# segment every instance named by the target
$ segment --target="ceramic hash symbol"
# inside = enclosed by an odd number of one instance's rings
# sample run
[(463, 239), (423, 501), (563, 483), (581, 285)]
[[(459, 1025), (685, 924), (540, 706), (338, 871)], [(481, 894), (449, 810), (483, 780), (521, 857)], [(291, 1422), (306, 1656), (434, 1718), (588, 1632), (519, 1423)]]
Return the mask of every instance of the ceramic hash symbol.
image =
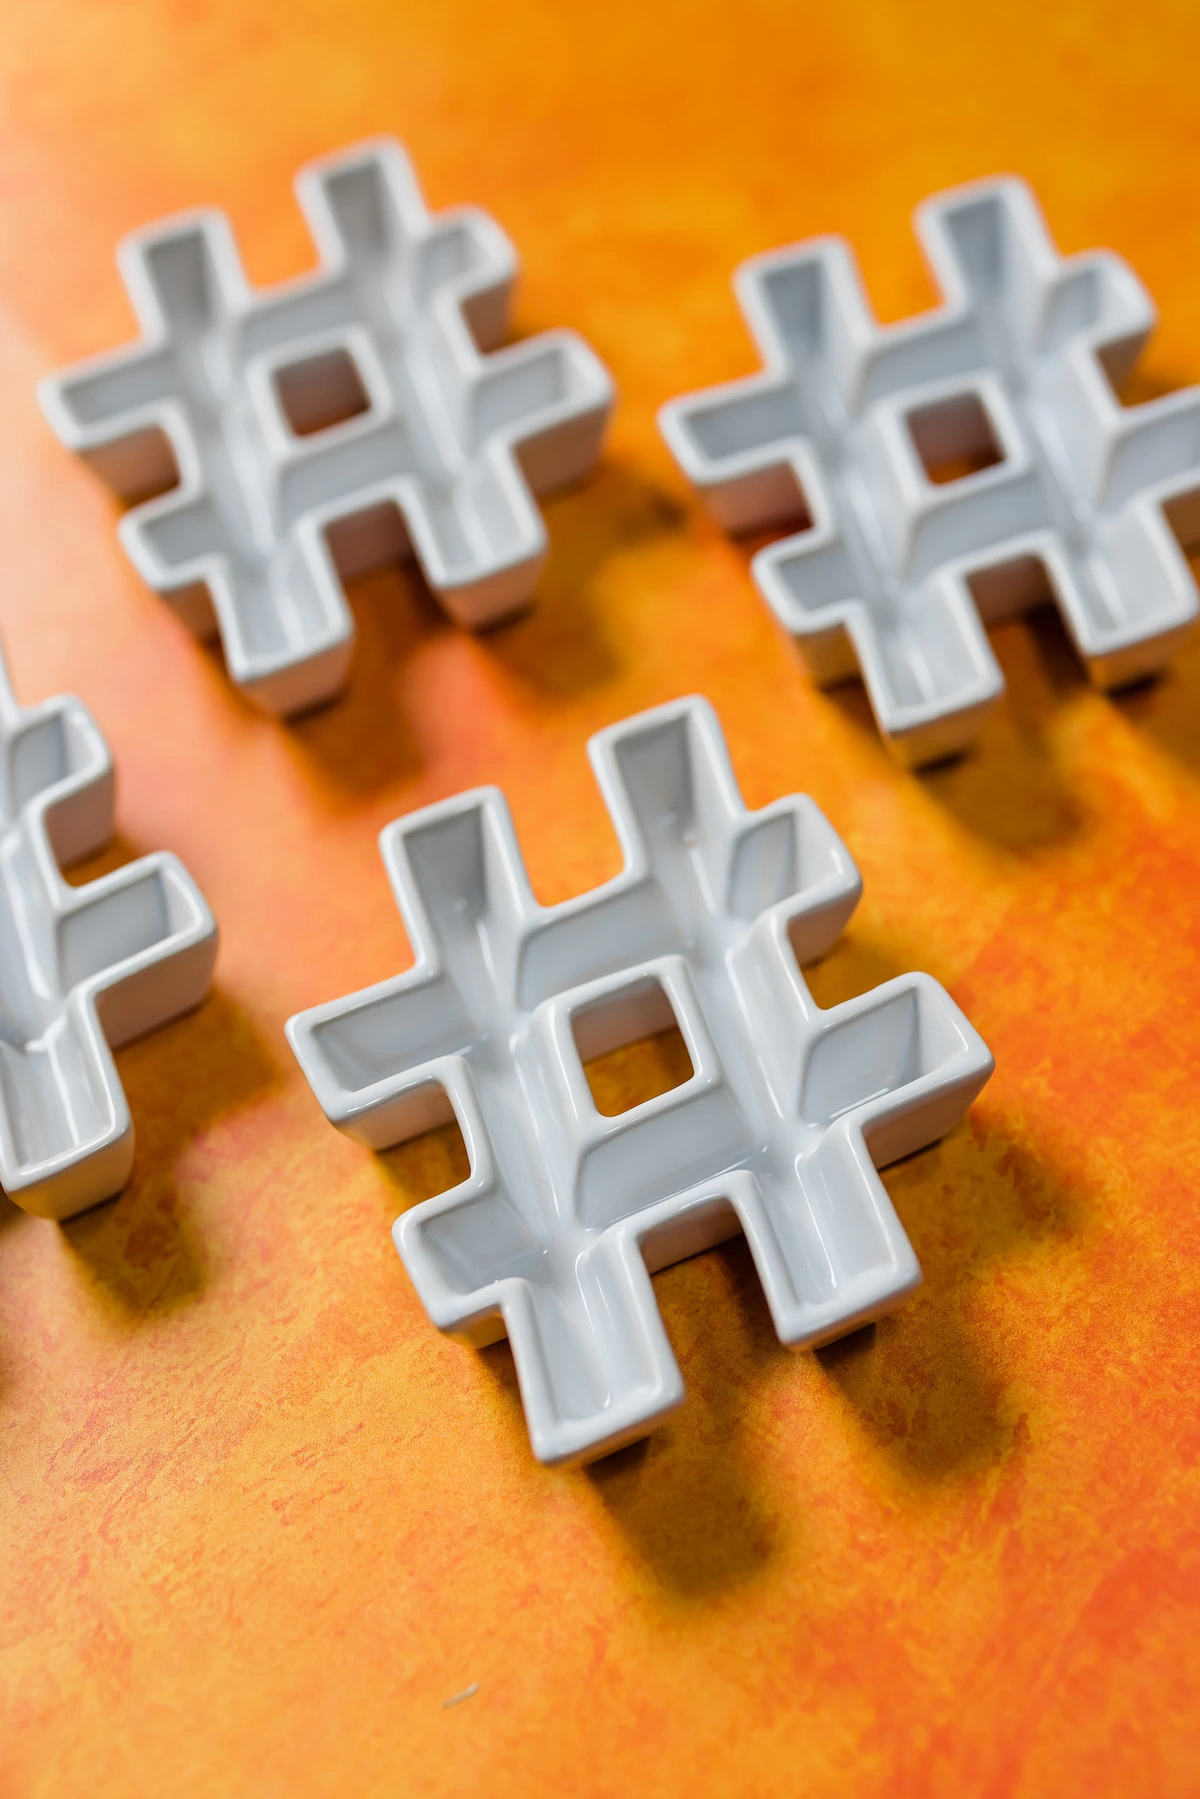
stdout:
[[(399, 1218), (394, 1239), (430, 1316), (439, 1327), (480, 1345), (509, 1335), (536, 1455), (547, 1463), (589, 1459), (643, 1435), (682, 1401), (682, 1383), (657, 1310), (648, 1273), (745, 1230), (781, 1340), (815, 1345), (886, 1311), (920, 1281), (918, 1263), (874, 1168), (933, 1140), (952, 1125), (987, 1079), (993, 1062), (982, 1041), (936, 981), (907, 975), (827, 1011), (814, 1006), (799, 967), (827, 949), (854, 908), (862, 883), (846, 850), (811, 799), (793, 796), (751, 815), (743, 807), (713, 710), (692, 699), (635, 717), (594, 737), (589, 752), (625, 856), (624, 872), (594, 892), (546, 909), (533, 899), (503, 795), (481, 789), (412, 814), (384, 830), (380, 846), (417, 959), (411, 972), (291, 1019), (288, 1037), (329, 1119), (376, 1149), (456, 1117), (470, 1157), (469, 1179)], [(615, 1117), (596, 1110), (582, 1063), (676, 1022), (694, 1070), (684, 1083)]]
[(319, 253), (318, 271), (259, 293), (249, 289), (226, 217), (205, 211), (152, 227), (125, 240), (119, 260), (144, 335), (139, 344), (75, 367), (43, 383), (42, 402), (55, 431), (129, 501), (177, 484), (124, 517), (120, 535), (138, 571), (200, 635), (219, 630), (231, 676), (263, 709), (288, 714), (330, 697), (346, 678), (355, 632), (340, 581), (413, 551), (429, 584), (455, 620), (472, 627), (492, 622), (528, 601), (547, 549), (544, 526), (532, 495), (584, 475), (594, 461), (612, 398), (611, 378), (581, 338), (555, 331), (485, 356), (503, 337), (517, 258), (509, 241), (487, 214), (465, 207), (430, 218), (401, 147), (382, 140), (304, 169), (296, 188)]
[(26, 710), (16, 703), (0, 660), (0, 1185), (19, 1206), (43, 1216), (63, 1219), (117, 1193), (130, 1176), (133, 1151), (133, 1125), (110, 1049), (159, 1026), (200, 1002), (208, 988), (217, 947), (216, 925), (203, 897), (177, 858), (165, 853), (152, 854), (78, 888), (66, 884), (58, 867), (100, 850), (113, 833), (114, 772), (107, 745), (81, 703), (63, 696)]
[(982, 625), (1052, 598), (1094, 682), (1109, 689), (1161, 668), (1198, 612), (1196, 589), (1179, 543), (1200, 536), (1200, 390), (1190, 389), (1125, 410), (1115, 394), (1155, 323), (1154, 305), (1130, 269), (1111, 253), (1059, 258), (1028, 188), (1004, 179), (948, 192), (917, 209), (917, 230), (946, 302), (925, 316), (892, 327), (875, 324), (848, 246), (827, 238), (756, 258), (739, 269), (734, 286), (765, 365), (761, 374), (671, 402), (660, 415), (667, 442), (722, 524), (735, 531), (801, 518), (806, 528), (756, 556), (753, 574), (777, 616), (796, 635), (817, 680), (828, 684), (860, 670), (881, 729), (904, 761), (921, 764), (964, 748), (1004, 685)]

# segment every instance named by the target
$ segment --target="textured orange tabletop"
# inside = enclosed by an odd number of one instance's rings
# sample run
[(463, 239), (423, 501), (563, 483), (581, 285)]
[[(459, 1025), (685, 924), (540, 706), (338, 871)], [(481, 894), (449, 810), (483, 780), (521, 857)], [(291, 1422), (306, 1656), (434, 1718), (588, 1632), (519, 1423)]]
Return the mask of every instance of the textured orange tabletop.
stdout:
[[(1009, 687), (971, 756), (918, 778), (888, 761), (859, 688), (819, 695), (751, 584), (745, 551), (706, 522), (655, 432), (662, 400), (754, 366), (728, 277), (746, 254), (833, 229), (853, 240), (880, 316), (898, 318), (933, 300), (909, 227), (912, 205), (939, 186), (1010, 169), (1032, 180), (1063, 251), (1109, 245), (1134, 263), (1163, 314), (1130, 399), (1200, 379), (1199, 16), (1192, 5), (704, 5), (216, 0), (43, 0), (6, 9), (0, 33), (0, 622), (23, 699), (74, 690), (94, 710), (117, 756), (119, 842), (86, 875), (155, 847), (178, 851), (210, 899), (224, 933), (214, 993), (201, 1010), (118, 1056), (138, 1131), (134, 1178), (122, 1197), (60, 1228), (0, 1204), (0, 1792), (15, 1795), (836, 1795), (1189, 1795), (1200, 1792), (1200, 639), (1160, 684), (1114, 700), (1089, 691), (1055, 616), (1004, 626), (993, 639)], [(861, 910), (812, 983), (824, 1005), (915, 967), (941, 978), (996, 1052), (997, 1073), (962, 1126), (885, 1177), (927, 1279), (895, 1317), (815, 1356), (779, 1348), (742, 1242), (664, 1272), (655, 1289), (688, 1386), (686, 1408), (654, 1438), (586, 1471), (546, 1472), (531, 1459), (508, 1346), (472, 1353), (431, 1328), (389, 1241), (393, 1215), (452, 1176), (446, 1137), (375, 1158), (327, 1126), (284, 1044), (288, 1014), (399, 970), (409, 958), (374, 839), (399, 812), (486, 781), (506, 788), (539, 898), (560, 899), (614, 873), (618, 856), (583, 748), (595, 728), (690, 690), (713, 699), (749, 804), (808, 790), (848, 841), (866, 880)], [(407, 143), (432, 206), (475, 201), (498, 217), (523, 256), (516, 329), (579, 328), (616, 374), (621, 404), (596, 478), (545, 507), (552, 553), (529, 616), (475, 640), (449, 625), (410, 569), (359, 586), (357, 670), (342, 701), (291, 726), (256, 715), (123, 560), (110, 497), (53, 439), (32, 398), (40, 374), (132, 334), (112, 250), (124, 230), (196, 202), (229, 210), (255, 281), (278, 279), (311, 259), (289, 180), (302, 160), (383, 130)]]

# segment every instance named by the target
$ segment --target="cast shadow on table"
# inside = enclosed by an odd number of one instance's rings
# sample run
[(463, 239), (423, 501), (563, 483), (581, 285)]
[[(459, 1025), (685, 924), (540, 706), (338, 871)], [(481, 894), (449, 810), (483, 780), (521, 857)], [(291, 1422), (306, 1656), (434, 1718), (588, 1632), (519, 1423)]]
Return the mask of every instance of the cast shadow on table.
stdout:
[[(965, 1119), (937, 1143), (885, 1168), (882, 1178), (922, 1266), (923, 1285), (891, 1315), (814, 1352), (825, 1376), (852, 1408), (867, 1438), (917, 1484), (932, 1486), (996, 1466), (1009, 1452), (1013, 1428), (1005, 1397), (1005, 1373), (971, 1324), (964, 1302), (976, 1294), (987, 1271), (1028, 1248), (1069, 1237), (1080, 1225), (1080, 1199), (1054, 1162), (1006, 1134), (986, 1088)], [(815, 1001), (824, 1008), (848, 999), (901, 971), (851, 929), (806, 976)]]
[(1068, 1237), (1076, 1225), (1077, 1202), (1063, 1173), (974, 1114), (939, 1144), (885, 1171), (885, 1183), (923, 1267), (924, 1285), (892, 1315), (815, 1352), (826, 1378), (851, 1407), (868, 1442), (896, 1465), (914, 1485), (929, 1486), (994, 1469), (1007, 1458), (1023, 1430), (1007, 1396), (1005, 1373), (970, 1322), (969, 1311), (989, 1268), (1034, 1245)]
[(347, 593), (359, 635), (348, 687), (337, 699), (289, 723), (294, 739), (337, 785), (356, 793), (371, 793), (418, 773), (421, 756), (402, 704), (403, 665), (431, 640), (454, 632), (484, 660), (545, 700), (566, 701), (613, 678), (619, 660), (602, 630), (595, 602), (595, 584), (604, 566), (616, 555), (669, 531), (682, 529), (687, 514), (664, 493), (625, 464), (603, 463), (587, 482), (542, 501), (551, 546), (530, 606), (508, 620), (475, 634), (453, 625), (412, 560), (349, 583)]
[(392, 565), (346, 584), (345, 591), (358, 634), (348, 684), (342, 692), (317, 708), (279, 723), (302, 751), (340, 789), (365, 796), (415, 776), (420, 771), (420, 755), (415, 737), (396, 694), (398, 670), (422, 642), (452, 627), (412, 562)]
[[(1056, 708), (1087, 681), (1055, 608), (1047, 606), (993, 628), (988, 635), (1007, 684), (972, 745), (961, 754), (909, 775), (946, 811), (973, 834), (998, 849), (1017, 855), (1031, 854), (1070, 842), (1084, 823), (1080, 803), (1059, 772), (1046, 728)], [(880, 756), (889, 758), (862, 684), (854, 680), (828, 690), (826, 696), (844, 720), (877, 744)]]
[(747, 1403), (765, 1381), (777, 1392), (791, 1379), (792, 1353), (778, 1341), (746, 1241), (740, 1236), (654, 1277), (655, 1295), (685, 1383), (684, 1406), (651, 1436), (586, 1467), (583, 1474), (636, 1559), (662, 1589), (686, 1600), (701, 1602), (760, 1577), (794, 1536), (803, 1532), (803, 1505), (786, 1507), (763, 1487), (747, 1419), (756, 1409)]
[(927, 792), (959, 822), (995, 848), (1023, 856), (1067, 844), (1085, 823), (1081, 801), (1059, 771), (1048, 728), (1055, 712), (1077, 694), (1085, 693), (1089, 682), (1056, 608), (1046, 604), (1023, 616), (993, 627), (988, 636), (1004, 676), (1005, 690), (985, 720), (975, 744), (963, 755), (923, 771), (920, 778)]
[[(663, 1585), (684, 1596), (700, 1598), (755, 1576), (769, 1561), (777, 1548), (779, 1521), (757, 1488), (740, 1425), (741, 1396), (747, 1382), (765, 1363), (788, 1364), (789, 1354), (776, 1339), (745, 1242), (739, 1238), (655, 1276), (655, 1290), (689, 1391), (683, 1410), (650, 1438), (595, 1463), (580, 1476), (533, 1469), (514, 1363), (507, 1340), (471, 1354), (503, 1395), (535, 1479), (587, 1479), (638, 1555)], [(404, 1209), (465, 1180), (471, 1169), (458, 1127), (449, 1124), (380, 1155), (393, 1209)], [(618, 1086), (629, 1072), (609, 1068), (607, 1078)]]
[[(1074, 696), (1090, 690), (1090, 683), (1055, 605), (1049, 602), (990, 628), (989, 639), (1005, 678), (1005, 688), (967, 751), (909, 775), (964, 827), (999, 850), (1029, 856), (1071, 841), (1085, 822), (1080, 799), (1059, 771), (1049, 728), (1056, 712)], [(1191, 769), (1200, 768), (1200, 632), (1197, 628), (1162, 673), (1100, 697), (1130, 722)], [(883, 761), (890, 762), (863, 684), (856, 676), (824, 690), (823, 698)], [(773, 533), (758, 533), (737, 540), (748, 567), (757, 550), (776, 540)], [(798, 646), (793, 656), (797, 680), (813, 687)], [(1200, 551), (1193, 547), (1189, 556), (1194, 574), (1200, 582)]]
[(627, 464), (605, 461), (587, 483), (566, 491), (544, 503), (551, 550), (530, 609), (510, 624), (487, 634), (482, 641), (509, 675), (549, 700), (565, 700), (607, 682), (619, 672), (622, 656), (604, 632), (595, 608), (596, 584), (616, 558), (669, 535), (683, 533), (689, 524), (689, 511), (666, 490)]
[[(754, 1442), (754, 1417), (799, 1415), (823, 1435), (839, 1428), (825, 1401), (839, 1397), (851, 1431), (871, 1456), (887, 1458), (919, 1489), (953, 1483), (1000, 1465), (1020, 1436), (1020, 1420), (1011, 1416), (1005, 1371), (971, 1322), (970, 1307), (989, 1269), (1031, 1246), (1069, 1236), (1077, 1223), (1067, 1181), (989, 1116), (985, 1099), (946, 1139), (885, 1171), (885, 1181), (924, 1268), (924, 1286), (892, 1316), (816, 1352), (814, 1361), (779, 1344), (748, 1248), (740, 1237), (655, 1276), (655, 1294), (685, 1381), (683, 1409), (649, 1438), (570, 1475), (539, 1474), (538, 1479), (586, 1479), (636, 1559), (659, 1587), (686, 1601), (702, 1602), (759, 1576), (791, 1540), (803, 1537), (807, 1506), (802, 1472), (793, 1490), (765, 1489)], [(393, 1186), (390, 1198), (410, 1205), (465, 1178), (469, 1169), (458, 1131), (445, 1127), (382, 1157)], [(899, 972), (875, 946), (850, 934), (808, 975), (817, 1003), (830, 1007)], [(502, 1341), (478, 1356), (506, 1398), (523, 1437), (521, 1403), (511, 1351)]]
[(218, 986), (195, 1011), (118, 1051), (116, 1062), (134, 1121), (135, 1149), (132, 1178), (120, 1195), (58, 1226), (67, 1250), (85, 1271), (105, 1307), (124, 1322), (135, 1323), (152, 1310), (159, 1315), (191, 1302), (206, 1288), (209, 1254), (176, 1179), (179, 1160), (217, 1120), (249, 1103), (282, 1078), (280, 1066), (245, 1014)]
[[(938, 1144), (885, 1171), (885, 1182), (922, 1263), (924, 1286), (892, 1315), (812, 1353), (821, 1378), (814, 1384), (806, 1356), (779, 1345), (748, 1248), (741, 1237), (655, 1278), (656, 1295), (688, 1389), (682, 1411), (650, 1439), (589, 1466), (585, 1474), (638, 1559), (664, 1590), (699, 1601), (753, 1578), (793, 1542), (803, 1554), (804, 1519), (809, 1507), (801, 1459), (793, 1488), (764, 1490), (755, 1464), (777, 1459), (778, 1447), (756, 1454), (745, 1418), (798, 1415), (826, 1442), (840, 1430), (829, 1403), (836, 1394), (866, 1455), (850, 1478), (871, 1479), (871, 1463), (886, 1458), (919, 1496), (999, 1467), (1026, 1440), (1027, 1428), (1008, 1398), (1006, 1371), (971, 1322), (967, 1307), (991, 1267), (1034, 1243), (1069, 1234), (1073, 1216), (1065, 1182), (1028, 1151), (972, 1118)], [(774, 1403), (769, 1410), (761, 1401), (765, 1385)]]
[(1170, 669), (1160, 678), (1142, 683), (1113, 697), (1113, 703), (1132, 728), (1151, 741), (1194, 774), (1200, 774), (1200, 628), (1196, 628), (1177, 655)]

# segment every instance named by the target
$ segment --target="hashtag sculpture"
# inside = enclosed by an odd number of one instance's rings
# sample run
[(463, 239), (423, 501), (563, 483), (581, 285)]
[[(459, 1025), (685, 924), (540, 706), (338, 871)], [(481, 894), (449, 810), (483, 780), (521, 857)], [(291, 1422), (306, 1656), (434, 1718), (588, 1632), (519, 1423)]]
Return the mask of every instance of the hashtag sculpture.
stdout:
[(81, 703), (64, 696), (27, 709), (17, 705), (0, 659), (0, 1183), (11, 1198), (29, 1212), (61, 1220), (118, 1192), (130, 1175), (133, 1151), (133, 1123), (110, 1049), (150, 1031), (200, 1002), (208, 988), (217, 946), (217, 929), (206, 902), (178, 859), (167, 853), (152, 854), (80, 887), (69, 886), (58, 868), (102, 848), (113, 830), (114, 771), (107, 745)]
[(804, 529), (756, 555), (754, 576), (780, 621), (796, 636), (818, 682), (832, 683), (860, 670), (881, 729), (901, 758), (917, 765), (965, 748), (1004, 685), (983, 624), (1053, 599), (1094, 682), (1110, 689), (1162, 668), (1198, 613), (1196, 589), (1179, 543), (1200, 537), (1200, 391), (1193, 388), (1125, 410), (1115, 394), (1156, 321), (1152, 301), (1126, 263), (1106, 252), (1059, 258), (1028, 188), (1002, 179), (948, 192), (917, 209), (917, 231), (946, 300), (921, 318), (881, 328), (871, 315), (849, 248), (825, 238), (757, 258), (740, 268), (734, 286), (765, 365), (761, 374), (673, 401), (661, 411), (661, 429), (680, 464), (730, 531), (799, 520)]
[(247, 284), (228, 222), (219, 212), (198, 212), (136, 233), (122, 245), (119, 262), (144, 335), (138, 344), (50, 377), (41, 388), (43, 406), (62, 441), (82, 454), (124, 500), (135, 500), (178, 483), (125, 515), (120, 534), (136, 569), (200, 636), (219, 631), (231, 676), (260, 707), (290, 714), (331, 696), (345, 680), (355, 636), (341, 581), (411, 552), (452, 618), (471, 627), (493, 622), (529, 600), (547, 545), (534, 494), (573, 480), (592, 466), (612, 399), (612, 381), (583, 341), (570, 332), (549, 332), (485, 356), (502, 338), (517, 262), (510, 242), (486, 213), (464, 207), (431, 218), (400, 146), (383, 140), (305, 168), (296, 187), (320, 257), (317, 272), (256, 293)]
[[(587, 1460), (645, 1434), (682, 1401), (682, 1384), (654, 1300), (649, 1273), (744, 1229), (781, 1340), (820, 1344), (889, 1309), (920, 1281), (919, 1266), (874, 1167), (921, 1147), (950, 1128), (989, 1076), (993, 1060), (982, 1041), (936, 981), (910, 974), (824, 1012), (814, 1005), (799, 968), (828, 948), (854, 907), (862, 885), (848, 853), (811, 799), (795, 796), (749, 814), (742, 804), (715, 715), (703, 700), (686, 700), (634, 718), (594, 737), (589, 752), (625, 856), (624, 872), (590, 894), (544, 909), (532, 897), (504, 798), (494, 789), (477, 790), (409, 815), (384, 831), (380, 847), (417, 958), (411, 972), (292, 1018), (288, 1037), (329, 1119), (365, 1144), (381, 1149), (455, 1117), (471, 1160), (465, 1183), (404, 1213), (395, 1226), (396, 1245), (434, 1324), (479, 1346), (509, 1336), (535, 1454), (548, 1463)], [(686, 1082), (615, 1117), (596, 1110), (582, 1063), (675, 1021), (694, 1069)]]

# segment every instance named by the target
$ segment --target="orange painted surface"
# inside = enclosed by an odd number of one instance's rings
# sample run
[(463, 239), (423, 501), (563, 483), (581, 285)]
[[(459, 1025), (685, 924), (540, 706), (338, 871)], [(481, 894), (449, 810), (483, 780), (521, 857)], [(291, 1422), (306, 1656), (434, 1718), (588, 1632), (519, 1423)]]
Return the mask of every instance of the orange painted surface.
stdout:
[[(1200, 218), (1195, 205), (1200, 17), (1191, 5), (827, 6), (389, 0), (375, 4), (43, 0), (6, 10), (0, 33), (0, 620), (24, 698), (73, 689), (95, 710), (119, 762), (119, 857), (167, 846), (183, 856), (222, 921), (217, 990), (202, 1011), (119, 1056), (137, 1127), (136, 1177), (122, 1198), (60, 1228), (7, 1209), (0, 1232), (0, 1789), (7, 1795), (808, 1795), (1190, 1795), (1200, 1791), (1200, 923), (1200, 641), (1159, 686), (1116, 701), (1090, 693), (1055, 621), (1006, 625), (994, 639), (1010, 688), (968, 760), (916, 779), (888, 763), (858, 690), (818, 695), (748, 580), (745, 554), (705, 522), (655, 433), (661, 400), (752, 366), (728, 276), (743, 255), (830, 228), (853, 239), (883, 317), (930, 302), (908, 220), (919, 197), (958, 180), (1012, 168), (1034, 181), (1064, 251), (1107, 244), (1131, 258), (1163, 310), (1138, 391), (1200, 380)], [(712, 697), (750, 804), (807, 789), (847, 838), (867, 883), (860, 913), (813, 983), (824, 1004), (916, 966), (941, 977), (997, 1053), (997, 1073), (964, 1126), (886, 1178), (927, 1273), (925, 1289), (888, 1323), (814, 1357), (780, 1350), (740, 1243), (665, 1272), (656, 1290), (689, 1387), (686, 1409), (657, 1437), (588, 1472), (546, 1473), (531, 1460), (507, 1347), (470, 1353), (430, 1328), (388, 1240), (393, 1213), (450, 1165), (445, 1142), (373, 1159), (324, 1124), (281, 1037), (288, 1013), (399, 969), (407, 955), (373, 840), (398, 812), (483, 781), (506, 787), (540, 897), (555, 900), (613, 873), (617, 855), (583, 755), (589, 732), (691, 689)], [(408, 571), (379, 577), (354, 594), (361, 635), (354, 687), (337, 706), (292, 727), (256, 717), (122, 560), (106, 493), (50, 439), (31, 394), (40, 373), (130, 335), (111, 250), (123, 230), (193, 202), (227, 207), (258, 281), (297, 270), (309, 255), (288, 183), (301, 160), (383, 129), (408, 143), (432, 204), (479, 201), (507, 227), (524, 257), (517, 326), (575, 325), (615, 370), (622, 396), (604, 465), (590, 485), (546, 506), (553, 550), (533, 613), (479, 640), (451, 629)]]

